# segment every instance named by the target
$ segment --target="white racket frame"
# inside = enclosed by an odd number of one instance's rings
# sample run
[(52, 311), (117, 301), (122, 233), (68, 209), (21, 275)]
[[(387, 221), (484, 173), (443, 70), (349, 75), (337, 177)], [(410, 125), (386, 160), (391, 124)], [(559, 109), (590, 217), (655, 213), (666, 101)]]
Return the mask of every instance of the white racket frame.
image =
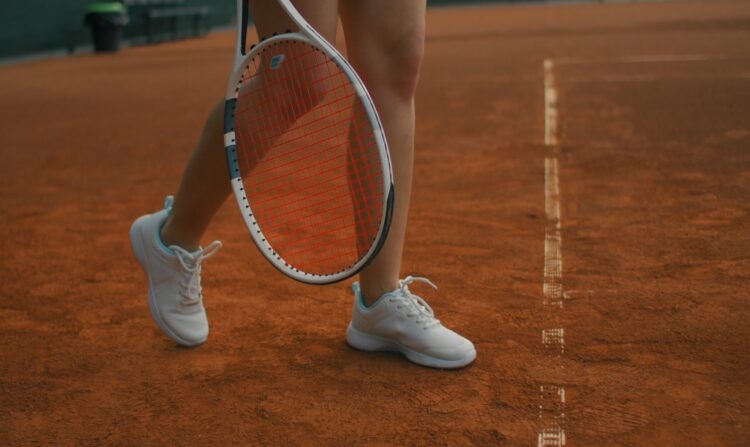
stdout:
[[(230, 179), (235, 198), (252, 240), (266, 259), (276, 268), (289, 277), (308, 284), (328, 284), (341, 281), (357, 273), (372, 260), (380, 249), (385, 239), (390, 222), (393, 205), (393, 177), (388, 147), (383, 128), (372, 100), (360, 78), (344, 57), (311, 26), (299, 13), (289, 0), (277, 0), (300, 31), (272, 36), (262, 41), (244, 55), (243, 50), (245, 44), (246, 30), (247, 0), (237, 0), (237, 37), (232, 70), (225, 97), (225, 123), (224, 144)], [(383, 208), (378, 235), (366, 254), (358, 261), (347, 269), (335, 273), (323, 275), (304, 272), (289, 265), (266, 240), (262, 230), (255, 219), (252, 210), (252, 205), (248, 200), (237, 160), (235, 132), (233, 130), (233, 111), (238, 95), (240, 78), (254, 56), (276, 42), (291, 40), (300, 41), (317, 47), (336, 64), (350, 80), (373, 127), (374, 137), (378, 147), (381, 165), (385, 171), (383, 177)]]

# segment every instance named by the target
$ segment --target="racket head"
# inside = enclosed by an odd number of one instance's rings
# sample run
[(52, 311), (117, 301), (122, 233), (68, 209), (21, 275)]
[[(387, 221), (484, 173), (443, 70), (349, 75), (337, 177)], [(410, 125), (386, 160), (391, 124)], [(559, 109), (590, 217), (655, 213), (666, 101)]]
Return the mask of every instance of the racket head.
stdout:
[(387, 143), (374, 105), (356, 73), (340, 55), (301, 33), (285, 33), (265, 40), (251, 49), (231, 75), (226, 97), (225, 124), (225, 149), (231, 182), (240, 211), (255, 245), (272, 265), (289, 277), (310, 284), (327, 284), (340, 281), (357, 273), (376, 256), (386, 238), (393, 209), (393, 182)]

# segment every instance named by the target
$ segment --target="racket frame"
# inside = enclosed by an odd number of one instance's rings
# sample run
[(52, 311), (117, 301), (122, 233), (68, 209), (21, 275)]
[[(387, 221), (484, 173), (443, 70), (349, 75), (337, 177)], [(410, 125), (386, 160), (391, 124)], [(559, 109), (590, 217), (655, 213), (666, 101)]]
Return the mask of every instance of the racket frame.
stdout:
[[(393, 178), (389, 151), (382, 124), (369, 94), (360, 78), (344, 57), (303, 18), (289, 0), (277, 0), (280, 6), (284, 9), (300, 31), (278, 34), (263, 40), (246, 52), (248, 16), (247, 0), (236, 0), (238, 16), (234, 59), (225, 97), (224, 128), (224, 146), (230, 180), (236, 201), (249, 232), (252, 240), (263, 255), (274, 267), (284, 274), (303, 283), (320, 285), (338, 282), (354, 275), (374, 259), (385, 241), (392, 217), (394, 197)], [(252, 59), (265, 48), (275, 43), (290, 40), (298, 41), (317, 47), (340, 68), (350, 80), (373, 127), (374, 138), (379, 149), (380, 162), (383, 169), (383, 182), (384, 204), (376, 241), (356, 263), (342, 271), (323, 275), (304, 272), (288, 264), (274, 249), (268, 242), (253, 215), (252, 204), (248, 201), (237, 157), (236, 137), (234, 130), (234, 112), (239, 91), (240, 79)]]

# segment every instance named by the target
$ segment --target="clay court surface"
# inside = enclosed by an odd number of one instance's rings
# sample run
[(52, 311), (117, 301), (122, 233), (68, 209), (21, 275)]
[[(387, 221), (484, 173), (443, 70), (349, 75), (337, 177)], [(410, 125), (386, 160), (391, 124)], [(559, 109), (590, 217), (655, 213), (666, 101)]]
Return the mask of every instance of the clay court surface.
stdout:
[[(412, 287), (430, 302), (441, 320), (476, 342), (478, 359), (462, 371), (431, 370), (411, 364), (396, 354), (366, 354), (346, 347), (343, 336), (352, 309), (349, 286), (307, 287), (280, 276), (254, 249), (232, 200), (226, 203), (207, 236), (223, 240), (225, 248), (204, 266), (204, 291), (211, 327), (209, 342), (197, 349), (181, 349), (159, 332), (147, 311), (144, 275), (132, 257), (127, 236), (132, 219), (160, 207), (163, 196), (173, 193), (208, 110), (223, 93), (231, 59), (233, 32), (220, 32), (199, 40), (128, 49), (114, 56), (85, 55), (0, 67), (0, 197), (3, 252), (0, 275), (0, 445), (400, 445), (741, 446), (750, 443), (750, 79), (750, 3), (737, 1), (511, 6), (439, 9), (429, 11), (427, 52), (418, 99), (416, 175), (403, 273), (429, 276), (441, 289)], [(562, 301), (551, 306), (544, 292), (545, 238), (559, 229)], [(550, 199), (560, 206), (559, 228), (549, 220)], [(558, 97), (552, 105), (545, 96), (545, 78)], [(549, 195), (552, 174), (558, 174), (559, 194)], [(549, 107), (555, 105), (557, 129), (550, 129)]]

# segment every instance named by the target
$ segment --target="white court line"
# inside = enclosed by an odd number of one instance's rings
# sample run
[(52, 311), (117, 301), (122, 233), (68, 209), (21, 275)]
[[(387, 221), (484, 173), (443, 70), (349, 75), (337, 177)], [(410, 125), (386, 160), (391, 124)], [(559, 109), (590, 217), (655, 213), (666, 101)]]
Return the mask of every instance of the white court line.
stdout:
[[(543, 292), (546, 304), (562, 307), (562, 265), (560, 207), (560, 195), (557, 157), (545, 159), (545, 213), (548, 223), (545, 236), (545, 252)], [(558, 149), (557, 144), (557, 93), (554, 75), (554, 62), (550, 59), (545, 59), (543, 64), (544, 72), (545, 139), (545, 145), (553, 148), (556, 153)]]
[[(544, 160), (544, 182), (546, 227), (545, 232), (543, 296), (545, 307), (558, 308), (561, 312), (563, 305), (560, 194), (558, 167), (558, 126), (557, 93), (554, 74), (555, 63), (550, 58), (543, 61), (544, 79), (544, 116), (545, 120), (544, 145), (551, 149), (552, 155)], [(554, 385), (540, 386), (541, 402), (539, 407), (540, 427), (537, 433), (537, 447), (562, 446), (566, 445), (565, 426), (565, 387)], [(559, 357), (564, 354), (564, 328), (542, 329), (541, 337), (542, 345), (547, 349), (554, 349)], [(546, 399), (549, 390), (556, 396), (557, 403)]]
[(565, 388), (561, 386), (555, 385), (540, 385), (540, 393), (542, 397), (548, 394), (553, 394), (557, 395), (557, 398), (561, 404), (565, 404)]
[(546, 428), (541, 430), (538, 435), (538, 447), (551, 447), (564, 446), (566, 443), (565, 431), (559, 427), (554, 427), (550, 428)]
[(538, 447), (557, 446), (564, 446), (566, 441), (564, 428), (566, 415), (565, 404), (565, 388), (557, 385), (541, 385), (539, 391), (540, 396), (539, 415), (539, 419), (546, 419), (543, 415), (547, 414), (547, 420), (544, 420), (544, 426), (538, 431), (537, 443)]
[(542, 330), (542, 342), (545, 347), (550, 348), (555, 348), (559, 349), (559, 354), (564, 354), (564, 328), (555, 328), (553, 329), (546, 329)]
[(546, 217), (550, 222), (555, 224), (556, 228), (560, 229), (560, 206), (559, 201), (560, 191), (559, 186), (558, 165), (557, 158), (545, 158), (545, 211)]
[(562, 307), (563, 300), (562, 283), (562, 250), (559, 182), (557, 158), (545, 158), (545, 212), (548, 223), (546, 229), (544, 251), (544, 274), (543, 291), (545, 304)]
[(557, 409), (557, 413), (554, 417), (558, 419), (562, 422), (565, 417), (565, 390), (564, 386), (556, 385), (541, 385), (539, 388), (540, 400), (540, 404), (539, 408), (540, 412), (540, 419), (545, 410), (545, 404), (553, 409)]
[(550, 59), (545, 59), (543, 64), (544, 72), (544, 91), (545, 113), (545, 124), (544, 145), (553, 147), (557, 145), (557, 93), (554, 84), (554, 62)]

